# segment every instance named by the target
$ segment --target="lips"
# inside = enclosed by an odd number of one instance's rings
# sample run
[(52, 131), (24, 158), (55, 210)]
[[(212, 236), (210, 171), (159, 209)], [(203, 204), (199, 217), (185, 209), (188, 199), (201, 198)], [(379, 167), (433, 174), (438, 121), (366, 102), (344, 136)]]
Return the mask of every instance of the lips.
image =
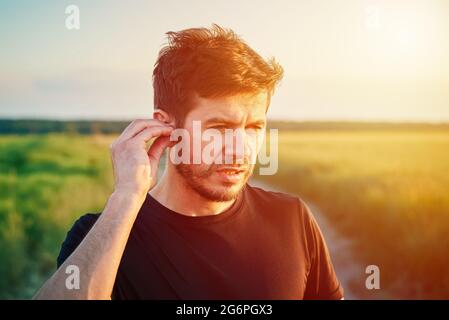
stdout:
[(216, 172), (222, 181), (226, 183), (233, 183), (231, 184), (239, 183), (245, 177), (245, 173), (247, 169), (248, 168), (238, 167), (223, 167), (217, 170), (216, 171)]
[(245, 171), (247, 169), (242, 168), (228, 167), (224, 168), (221, 168), (216, 171), (218, 172), (222, 172), (229, 175), (236, 175), (241, 173)]
[(222, 170), (218, 172), (222, 172), (229, 175), (236, 175), (240, 173), (241, 172), (243, 171), (229, 170)]

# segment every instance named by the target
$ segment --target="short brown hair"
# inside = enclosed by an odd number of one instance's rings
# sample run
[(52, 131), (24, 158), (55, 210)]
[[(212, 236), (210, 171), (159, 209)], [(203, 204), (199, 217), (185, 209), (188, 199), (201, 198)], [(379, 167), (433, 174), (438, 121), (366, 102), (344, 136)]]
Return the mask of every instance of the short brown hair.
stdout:
[(275, 85), (279, 82), (283, 75), (283, 68), (272, 58), (266, 61), (252, 49), (238, 36), (231, 30), (213, 24), (211, 28), (191, 28), (176, 32), (167, 32), (168, 44), (160, 50), (153, 73), (154, 106), (174, 115), (176, 120), (182, 122), (189, 111), (195, 94), (205, 98), (215, 98), (244, 93), (255, 93), (266, 89), (269, 99), (274, 92)]

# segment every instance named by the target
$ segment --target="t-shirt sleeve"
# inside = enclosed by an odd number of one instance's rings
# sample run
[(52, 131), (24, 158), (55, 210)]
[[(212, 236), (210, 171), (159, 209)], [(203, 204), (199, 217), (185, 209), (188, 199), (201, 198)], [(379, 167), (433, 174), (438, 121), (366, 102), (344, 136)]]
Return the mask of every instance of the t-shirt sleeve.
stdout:
[(344, 292), (342, 287), (338, 279), (332, 263), (328, 248), (323, 235), (311, 211), (304, 201), (299, 198), (300, 204), (301, 215), (303, 219), (307, 246), (310, 260), (310, 269), (308, 274), (305, 292), (304, 299), (329, 300), (338, 300), (343, 298)]
[(76, 221), (68, 232), (65, 239), (62, 244), (59, 254), (57, 258), (57, 268), (59, 268), (78, 246), (92, 227), (98, 218), (100, 214), (98, 213), (89, 213), (82, 216)]

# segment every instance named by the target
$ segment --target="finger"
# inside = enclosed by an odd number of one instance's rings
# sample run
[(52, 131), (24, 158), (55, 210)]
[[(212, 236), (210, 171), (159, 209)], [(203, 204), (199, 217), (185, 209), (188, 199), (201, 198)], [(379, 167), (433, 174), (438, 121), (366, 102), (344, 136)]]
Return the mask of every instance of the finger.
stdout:
[(170, 141), (170, 137), (166, 136), (159, 136), (153, 143), (149, 149), (147, 153), (150, 158), (157, 161), (158, 162), (164, 151), (171, 143), (172, 145), (172, 141)]
[(122, 133), (119, 139), (123, 140), (127, 140), (135, 136), (145, 129), (154, 126), (169, 126), (163, 122), (156, 119), (138, 119), (133, 121), (132, 121), (125, 129)]
[(172, 140), (171, 142), (169, 137), (162, 136), (158, 138), (157, 138), (152, 145), (148, 151), (148, 155), (150, 159), (151, 172), (155, 176), (153, 177), (157, 177), (158, 168), (160, 163), (160, 160), (165, 149), (170, 146), (173, 142)]
[(165, 127), (161, 126), (153, 126), (147, 128), (143, 130), (130, 140), (137, 141), (135, 142), (140, 141), (140, 142), (145, 143), (152, 139), (153, 138), (161, 136), (168, 136), (172, 133), (173, 128), (166, 126)]

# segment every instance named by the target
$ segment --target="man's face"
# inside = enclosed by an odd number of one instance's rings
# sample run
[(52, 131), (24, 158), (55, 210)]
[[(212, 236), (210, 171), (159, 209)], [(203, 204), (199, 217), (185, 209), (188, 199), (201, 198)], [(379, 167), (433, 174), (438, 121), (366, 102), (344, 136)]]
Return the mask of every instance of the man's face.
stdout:
[[(175, 165), (177, 171), (185, 180), (191, 188), (205, 198), (214, 201), (228, 201), (236, 198), (238, 194), (250, 177), (254, 168), (255, 159), (263, 141), (266, 126), (267, 92), (263, 92), (256, 94), (248, 94), (214, 99), (198, 98), (194, 107), (187, 115), (184, 122), (184, 129), (190, 133), (190, 162)], [(211, 143), (211, 140), (204, 141), (207, 133), (213, 132), (215, 137), (221, 137), (221, 143)], [(198, 164), (193, 159), (197, 152), (207, 154), (212, 161), (204, 161), (203, 157), (197, 154), (202, 161)], [(195, 123), (198, 130), (198, 124), (201, 124), (201, 135), (194, 134)], [(212, 144), (214, 151), (209, 152)], [(201, 148), (194, 148), (195, 144)]]

